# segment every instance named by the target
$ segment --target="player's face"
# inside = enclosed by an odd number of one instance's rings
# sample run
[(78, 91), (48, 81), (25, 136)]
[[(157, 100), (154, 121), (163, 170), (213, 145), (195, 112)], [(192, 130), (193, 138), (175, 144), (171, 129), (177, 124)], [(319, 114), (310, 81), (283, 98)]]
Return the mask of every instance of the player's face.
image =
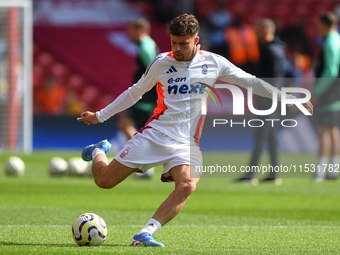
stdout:
[(185, 35), (187, 36), (177, 36), (171, 35), (171, 45), (174, 56), (177, 61), (191, 61), (194, 56), (196, 52), (196, 46), (199, 40), (199, 37), (197, 36)]
[(258, 25), (255, 28), (255, 32), (257, 36), (258, 40), (260, 44), (264, 44), (263, 43), (265, 39), (265, 29), (262, 27)]
[(319, 33), (322, 37), (326, 37), (329, 31), (329, 29), (323, 22), (319, 21), (318, 20), (317, 27)]

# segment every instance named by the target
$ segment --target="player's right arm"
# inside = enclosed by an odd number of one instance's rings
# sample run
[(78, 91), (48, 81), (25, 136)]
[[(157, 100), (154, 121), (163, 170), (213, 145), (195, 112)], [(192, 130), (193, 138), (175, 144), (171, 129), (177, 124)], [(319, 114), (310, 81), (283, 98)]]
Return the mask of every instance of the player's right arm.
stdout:
[(143, 75), (138, 82), (126, 90), (111, 103), (101, 110), (95, 113), (88, 111), (81, 113), (77, 120), (82, 121), (88, 125), (106, 121), (108, 119), (114, 115), (120, 112), (125, 110), (133, 105), (141, 98), (144, 93), (148, 91), (157, 83), (158, 78), (157, 74), (158, 62), (157, 60), (161, 57), (159, 56), (152, 61), (148, 67)]
[(80, 117), (77, 118), (78, 121), (82, 121), (86, 124), (88, 125), (95, 124), (99, 122), (98, 118), (96, 117), (96, 113), (88, 111), (87, 111), (80, 113)]

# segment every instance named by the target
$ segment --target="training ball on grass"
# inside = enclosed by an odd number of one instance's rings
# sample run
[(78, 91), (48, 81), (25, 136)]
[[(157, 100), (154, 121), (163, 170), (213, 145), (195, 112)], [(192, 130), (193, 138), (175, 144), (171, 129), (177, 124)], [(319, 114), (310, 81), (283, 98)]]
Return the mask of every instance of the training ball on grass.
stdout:
[(93, 177), (92, 168), (92, 161), (88, 162), (88, 165), (84, 175), (86, 176)]
[(135, 172), (135, 177), (140, 178), (150, 179), (151, 178), (154, 176), (154, 172), (155, 168), (154, 167), (149, 169), (144, 173)]
[(5, 164), (5, 173), (8, 175), (12, 175), (14, 176), (19, 175), (23, 175), (25, 172), (25, 164), (22, 159), (16, 156), (12, 156), (8, 158)]
[(77, 218), (74, 222), (72, 228), (72, 234), (75, 241), (79, 246), (96, 246), (101, 245), (105, 241), (107, 234), (107, 229), (105, 221), (99, 216), (93, 213), (84, 213)]
[(86, 175), (86, 173), (88, 169), (89, 162), (84, 161), (82, 158), (78, 157), (73, 157), (68, 160), (68, 171), (67, 171), (69, 175), (73, 175), (82, 176)]
[(49, 171), (50, 175), (55, 176), (59, 176), (65, 174), (68, 168), (68, 164), (65, 159), (64, 159), (60, 157), (54, 157), (50, 160), (49, 165)]

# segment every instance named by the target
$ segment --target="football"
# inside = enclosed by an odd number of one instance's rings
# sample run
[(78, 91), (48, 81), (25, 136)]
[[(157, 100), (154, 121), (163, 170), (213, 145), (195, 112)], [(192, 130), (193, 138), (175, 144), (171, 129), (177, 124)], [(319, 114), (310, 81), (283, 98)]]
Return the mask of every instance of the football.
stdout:
[(23, 175), (25, 172), (25, 164), (22, 159), (16, 156), (12, 156), (8, 158), (5, 164), (5, 173), (8, 175), (12, 175), (14, 176), (19, 175)]
[(88, 162), (88, 165), (84, 175), (86, 176), (93, 177), (92, 170), (92, 161)]
[(101, 217), (96, 214), (92, 213), (84, 213), (77, 218), (74, 222), (72, 228), (72, 234), (75, 241), (79, 246), (92, 246), (101, 245), (105, 240), (107, 236), (107, 229), (105, 221)]
[(49, 169), (49, 174), (53, 176), (59, 176), (64, 175), (68, 168), (68, 164), (65, 159), (64, 159), (60, 157), (53, 157), (50, 161), (48, 171)]
[(154, 172), (155, 168), (153, 167), (149, 169), (144, 173), (135, 172), (134, 175), (135, 173), (135, 177), (140, 178), (144, 178), (149, 179), (153, 177), (154, 176)]
[(79, 157), (73, 157), (68, 160), (68, 169), (67, 171), (69, 175), (73, 175), (82, 176), (86, 175), (88, 170), (89, 164), (90, 163), (83, 160)]

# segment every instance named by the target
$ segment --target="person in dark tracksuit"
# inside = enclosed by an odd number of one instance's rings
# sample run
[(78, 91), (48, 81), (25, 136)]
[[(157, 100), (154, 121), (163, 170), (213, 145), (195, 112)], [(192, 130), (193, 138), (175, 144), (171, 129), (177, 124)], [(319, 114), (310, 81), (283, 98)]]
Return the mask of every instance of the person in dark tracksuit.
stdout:
[[(282, 85), (281, 82), (285, 76), (284, 63), (286, 59), (285, 54), (285, 44), (275, 36), (275, 25), (273, 21), (269, 19), (262, 19), (256, 23), (256, 35), (257, 35), (260, 48), (260, 59), (258, 65), (258, 72), (257, 76), (269, 82), (274, 86), (280, 89)], [(280, 119), (279, 110), (279, 106), (276, 111), (270, 115), (264, 116), (258, 116), (258, 118), (263, 120), (264, 124), (262, 127), (257, 127), (255, 133), (255, 146), (252, 152), (250, 163), (250, 167), (257, 166), (265, 143), (268, 143), (271, 163), (273, 167), (278, 166), (278, 152), (276, 136), (276, 126), (269, 121), (265, 121), (265, 119)], [(257, 109), (262, 110), (270, 109), (272, 105), (272, 100), (267, 98), (257, 97)], [(264, 181), (272, 181), (277, 184), (281, 184), (281, 179), (278, 178), (276, 171), (271, 171)], [(240, 181), (249, 181), (257, 183), (257, 179), (254, 179), (254, 171), (250, 171), (237, 180)]]

